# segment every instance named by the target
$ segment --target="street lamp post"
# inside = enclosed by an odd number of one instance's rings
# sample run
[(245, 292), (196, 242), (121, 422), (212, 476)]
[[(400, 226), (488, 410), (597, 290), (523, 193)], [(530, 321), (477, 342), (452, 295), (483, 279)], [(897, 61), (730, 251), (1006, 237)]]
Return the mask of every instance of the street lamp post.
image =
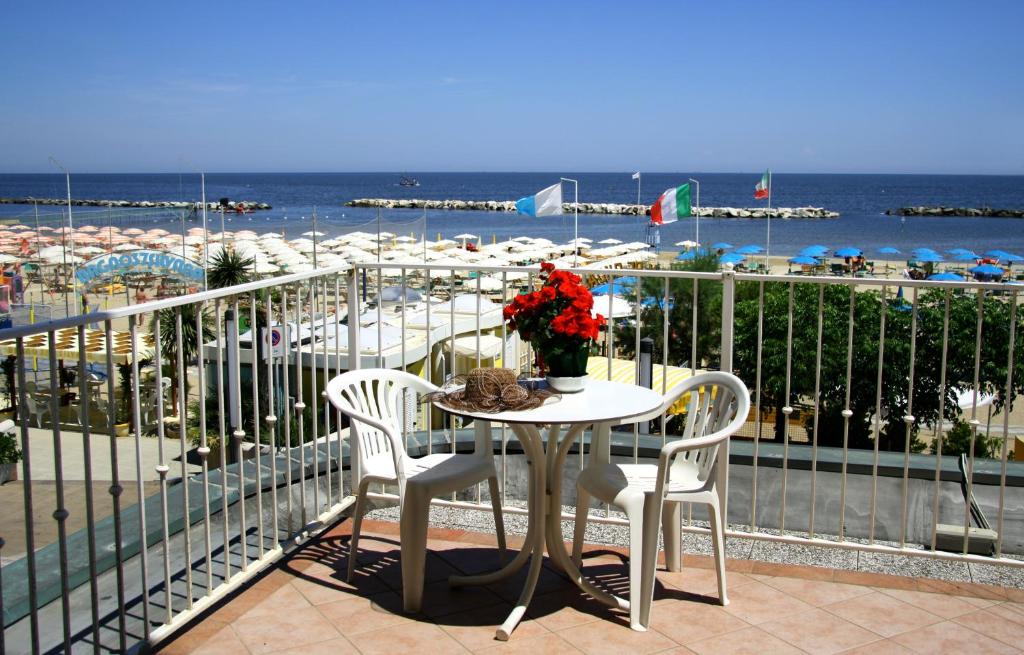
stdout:
[[(64, 234), (65, 242), (67, 238), (67, 231), (73, 232), (72, 203), (70, 181), (70, 172), (58, 161), (53, 156), (49, 156), (49, 161), (59, 168), (65, 175), (66, 179), (68, 218), (68, 222), (67, 229)], [(78, 315), (77, 278), (72, 274), (72, 297), (74, 309), (74, 315)], [(74, 240), (72, 237), (71, 242), (71, 255), (72, 265), (74, 265), (75, 256), (74, 249)], [(66, 259), (65, 260), (65, 271), (67, 270)], [(66, 301), (66, 312), (70, 311), (67, 306)], [(64, 247), (66, 252), (67, 246)]]

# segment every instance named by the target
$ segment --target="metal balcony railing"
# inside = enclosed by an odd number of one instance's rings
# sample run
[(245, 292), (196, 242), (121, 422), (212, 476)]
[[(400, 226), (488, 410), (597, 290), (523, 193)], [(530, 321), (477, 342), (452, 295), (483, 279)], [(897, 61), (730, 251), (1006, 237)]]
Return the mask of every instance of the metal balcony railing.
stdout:
[[(529, 373), (533, 353), (504, 324), (500, 309), (516, 292), (537, 286), (537, 268), (360, 263), (6, 330), (0, 340), (14, 364), (7, 388), (14, 406), (19, 482), (0, 487), (7, 508), (0, 532), (1, 649), (9, 652), (117, 648), (157, 643), (347, 510), (360, 472), (349, 469), (347, 425), (321, 394), (328, 379), (347, 369), (376, 366), (409, 370), (437, 383), (476, 366), (502, 365)], [(589, 282), (608, 282), (621, 298), (596, 297), (595, 309), (612, 317), (590, 360), (590, 374), (667, 390), (677, 378), (708, 369), (733, 370), (749, 383), (755, 410), (730, 447), (729, 536), (1020, 567), (1024, 538), (1019, 511), (1024, 472), (1009, 456), (1012, 432), (1009, 405), (1022, 385), (1017, 342), (1017, 285), (761, 275), (725, 272), (578, 269)], [(470, 446), (469, 430), (427, 407), (409, 407), (405, 442), (413, 455)], [(510, 431), (495, 426), (493, 437), (506, 512), (524, 512), (523, 460)], [(614, 456), (633, 459), (651, 457), (672, 434), (676, 420), (671, 412), (652, 424), (632, 426), (613, 436)], [(490, 512), (486, 489), (474, 488), (439, 503)], [(967, 497), (991, 520), (989, 530), (976, 527)], [(589, 439), (583, 437), (569, 466), (582, 467)], [(596, 508), (594, 521), (621, 522), (606, 509)], [(962, 474), (952, 448), (968, 453)], [(707, 531), (692, 515), (684, 530)], [(570, 488), (562, 504), (576, 502)]]

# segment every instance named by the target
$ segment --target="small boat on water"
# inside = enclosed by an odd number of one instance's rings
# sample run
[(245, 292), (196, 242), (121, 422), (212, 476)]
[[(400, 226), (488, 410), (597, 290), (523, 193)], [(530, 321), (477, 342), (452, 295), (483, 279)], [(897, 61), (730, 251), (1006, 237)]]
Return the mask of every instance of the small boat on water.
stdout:
[(400, 180), (399, 185), (405, 187), (416, 187), (420, 186), (419, 180), (403, 175)]

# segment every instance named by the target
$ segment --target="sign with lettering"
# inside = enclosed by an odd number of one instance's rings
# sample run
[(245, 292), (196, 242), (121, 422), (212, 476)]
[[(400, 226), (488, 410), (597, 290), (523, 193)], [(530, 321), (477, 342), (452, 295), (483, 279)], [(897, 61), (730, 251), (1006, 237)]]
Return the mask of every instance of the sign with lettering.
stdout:
[(138, 250), (121, 253), (112, 253), (96, 257), (88, 261), (77, 270), (76, 277), (81, 284), (88, 286), (98, 281), (128, 274), (137, 274), (160, 275), (189, 283), (202, 285), (204, 278), (204, 268), (197, 263), (174, 253), (151, 250)]

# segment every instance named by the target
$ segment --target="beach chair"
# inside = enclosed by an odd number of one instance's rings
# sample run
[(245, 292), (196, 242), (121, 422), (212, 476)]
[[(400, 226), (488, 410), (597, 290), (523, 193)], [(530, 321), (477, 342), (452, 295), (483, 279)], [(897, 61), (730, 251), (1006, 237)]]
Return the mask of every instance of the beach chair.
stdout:
[(686, 405), (684, 436), (662, 446), (657, 464), (619, 464), (610, 462), (609, 427), (605, 425), (594, 434), (588, 462), (577, 481), (576, 519), (573, 542), (573, 560), (581, 565), (583, 541), (591, 496), (625, 511), (628, 519), (630, 539), (629, 580), (630, 624), (633, 629), (645, 630), (649, 622), (658, 549), (658, 533), (663, 527), (666, 565), (669, 571), (681, 571), (681, 503), (707, 504), (708, 508), (720, 603), (727, 605), (725, 569), (724, 522), (716, 484), (719, 446), (746, 423), (750, 408), (749, 391), (739, 378), (726, 372), (708, 372), (691, 377), (669, 390), (657, 411), (629, 420), (640, 423), (658, 418), (681, 399)]

